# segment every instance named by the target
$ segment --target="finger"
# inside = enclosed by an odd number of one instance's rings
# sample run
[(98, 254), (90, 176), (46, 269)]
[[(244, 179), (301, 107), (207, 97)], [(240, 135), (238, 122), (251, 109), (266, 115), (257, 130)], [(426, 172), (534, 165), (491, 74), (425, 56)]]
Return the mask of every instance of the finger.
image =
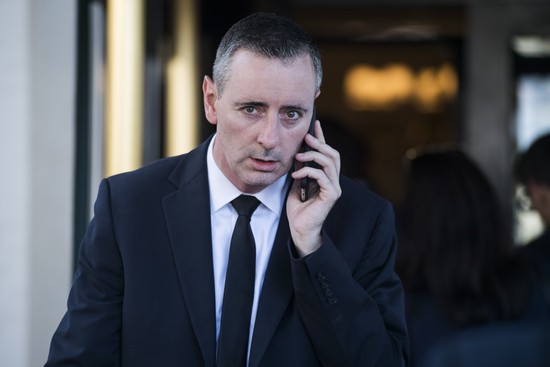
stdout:
[(296, 156), (297, 161), (303, 163), (310, 162), (314, 162), (318, 167), (313, 166), (312, 169), (319, 169), (325, 172), (328, 177), (332, 180), (337, 180), (339, 177), (340, 166), (339, 163), (339, 153), (336, 151), (332, 152), (338, 157), (336, 159), (326, 154), (320, 153), (322, 152), (312, 150), (307, 152), (301, 153)]
[[(306, 142), (312, 149), (312, 151), (306, 153), (317, 152), (324, 156), (329, 157), (332, 161), (336, 169), (337, 174), (339, 174), (341, 165), (340, 156), (339, 152), (324, 142), (320, 139), (310, 135), (306, 135)], [(319, 164), (324, 166), (325, 164), (318, 160), (320, 157), (314, 154), (308, 154), (303, 157), (308, 159), (297, 159), (303, 162), (308, 161), (314, 161)]]
[(322, 143), (326, 143), (326, 142), (322, 128), (319, 120), (316, 120), (315, 123), (314, 127), (315, 137), (317, 137)]
[(320, 169), (316, 169), (311, 167), (305, 167), (300, 170), (292, 173), (292, 177), (297, 181), (304, 177), (308, 177), (316, 182), (316, 186), (315, 191), (320, 195), (322, 199), (329, 200), (335, 199), (339, 197), (341, 193), (341, 190), (339, 184), (339, 180), (330, 178), (325, 171)]
[[(305, 166), (291, 174), (293, 178), (299, 180), (305, 177), (309, 177), (309, 178), (317, 181), (318, 186), (326, 192), (339, 192), (339, 173), (338, 168), (330, 158), (314, 151), (309, 151), (311, 152), (304, 153), (296, 159), (307, 161), (315, 161), (318, 165), (317, 167)], [(330, 197), (334, 196), (331, 194), (326, 194)], [(310, 158), (314, 157), (314, 159)]]

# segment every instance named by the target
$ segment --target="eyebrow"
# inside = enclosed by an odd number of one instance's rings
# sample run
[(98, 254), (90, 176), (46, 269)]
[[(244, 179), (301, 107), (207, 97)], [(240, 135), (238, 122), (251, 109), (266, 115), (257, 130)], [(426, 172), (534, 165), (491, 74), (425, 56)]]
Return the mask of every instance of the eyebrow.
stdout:
[(268, 103), (256, 101), (244, 101), (242, 102), (234, 102), (234, 106), (237, 107), (251, 106), (262, 107), (266, 107)]
[[(251, 106), (260, 107), (267, 107), (268, 105), (267, 103), (258, 101), (246, 101), (242, 102), (234, 102), (234, 106), (237, 107)], [(299, 105), (282, 105), (280, 109), (285, 111), (296, 110), (300, 111), (304, 114), (308, 112), (308, 109), (303, 107)]]
[(285, 105), (280, 109), (288, 111), (292, 110), (296, 110), (300, 111), (304, 114), (306, 114), (308, 111), (309, 110), (301, 106), (297, 105)]

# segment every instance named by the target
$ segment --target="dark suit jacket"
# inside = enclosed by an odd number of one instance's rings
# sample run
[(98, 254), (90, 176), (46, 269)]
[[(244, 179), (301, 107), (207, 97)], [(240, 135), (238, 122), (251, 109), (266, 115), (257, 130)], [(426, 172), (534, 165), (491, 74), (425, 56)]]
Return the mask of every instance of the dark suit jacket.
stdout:
[[(101, 183), (95, 207), (95, 215), (82, 242), (79, 260), (68, 302), (68, 310), (53, 337), (47, 366), (126, 366), (131, 367), (214, 366), (216, 353), (214, 288), (208, 182), (206, 163), (207, 141), (187, 155), (164, 159), (136, 171), (111, 177)], [(251, 348), (249, 366), (400, 366), (408, 352), (401, 283), (393, 271), (396, 246), (393, 212), (389, 204), (363, 187), (343, 178), (341, 182), (343, 193), (328, 217), (323, 232), (323, 245), (318, 251), (302, 259), (295, 259), (284, 208), (263, 285)]]

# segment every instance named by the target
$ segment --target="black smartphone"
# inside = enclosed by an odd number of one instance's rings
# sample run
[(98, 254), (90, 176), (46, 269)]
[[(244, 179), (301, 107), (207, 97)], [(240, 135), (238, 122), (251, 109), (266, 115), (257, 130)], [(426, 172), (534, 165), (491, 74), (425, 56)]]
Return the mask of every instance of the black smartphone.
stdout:
[[(311, 179), (307, 177), (300, 179), (300, 186), (299, 184), (300, 193), (299, 191), (301, 201), (304, 202), (308, 200), (309, 192), (311, 183)], [(309, 134), (315, 136), (314, 131), (314, 127), (316, 119), (316, 111), (314, 107), (308, 131)], [(305, 152), (311, 150), (311, 149), (304, 141), (301, 148), (301, 152)], [(306, 166), (315, 166), (313, 162), (307, 162), (303, 164)]]

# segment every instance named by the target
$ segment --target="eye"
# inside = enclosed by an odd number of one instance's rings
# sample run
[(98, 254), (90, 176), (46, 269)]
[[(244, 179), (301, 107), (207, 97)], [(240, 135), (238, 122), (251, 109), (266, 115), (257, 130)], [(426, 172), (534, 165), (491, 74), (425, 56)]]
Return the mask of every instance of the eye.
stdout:
[(255, 114), (257, 112), (257, 108), (253, 106), (245, 106), (244, 108), (243, 106), (243, 111), (248, 114)]
[(291, 120), (296, 120), (300, 118), (302, 114), (295, 110), (291, 110), (287, 112), (286, 111), (285, 117)]

